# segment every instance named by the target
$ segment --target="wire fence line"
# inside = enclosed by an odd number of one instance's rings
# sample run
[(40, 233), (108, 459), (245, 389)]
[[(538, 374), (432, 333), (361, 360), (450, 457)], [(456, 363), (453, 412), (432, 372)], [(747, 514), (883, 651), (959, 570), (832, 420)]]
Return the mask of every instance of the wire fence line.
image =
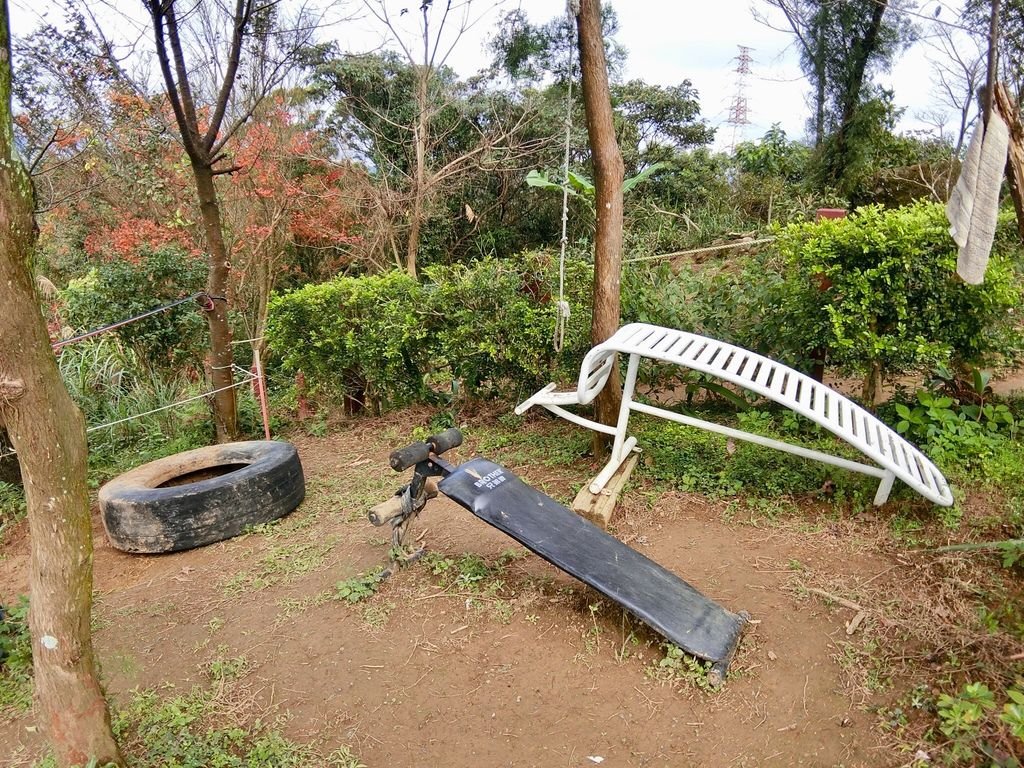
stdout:
[[(51, 343), (51, 348), (55, 351), (74, 343), (79, 342), (141, 320), (194, 300), (205, 297), (207, 302), (200, 307), (205, 311), (212, 309), (213, 298), (203, 291), (179, 299), (123, 320), (94, 329), (70, 338)], [(244, 378), (232, 384), (188, 397), (154, 409), (102, 424), (87, 427), (87, 433), (109, 428), (188, 404), (214, 395), (227, 390), (241, 387), (258, 380), (259, 376), (233, 363), (231, 369)], [(16, 450), (0, 453), (0, 459), (16, 455)], [(236, 344), (261, 340), (257, 338), (234, 342)]]

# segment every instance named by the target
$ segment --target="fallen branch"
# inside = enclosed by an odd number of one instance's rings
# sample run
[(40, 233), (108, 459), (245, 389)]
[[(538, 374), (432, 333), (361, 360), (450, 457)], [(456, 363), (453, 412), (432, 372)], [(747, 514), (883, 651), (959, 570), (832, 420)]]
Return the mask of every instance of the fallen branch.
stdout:
[(804, 587), (808, 593), (812, 593), (832, 601), (852, 610), (862, 613), (868, 613), (867, 609), (854, 602), (837, 596), (818, 588)]
[(930, 550), (939, 553), (965, 551), (994, 550), (1012, 547), (1017, 547), (1024, 548), (1024, 539), (1008, 539), (999, 541), (960, 544), (944, 546)]

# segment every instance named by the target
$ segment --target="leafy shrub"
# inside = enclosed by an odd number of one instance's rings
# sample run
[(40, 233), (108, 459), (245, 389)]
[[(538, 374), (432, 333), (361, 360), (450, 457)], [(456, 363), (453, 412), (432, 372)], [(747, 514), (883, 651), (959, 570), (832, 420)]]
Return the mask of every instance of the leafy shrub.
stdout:
[[(557, 371), (559, 359), (552, 342), (556, 308), (557, 264), (542, 254), (528, 254), (516, 260), (484, 259), (471, 265), (435, 266), (424, 271), (429, 281), (422, 285), (400, 272), (357, 278), (345, 277), (275, 297), (270, 304), (266, 337), (286, 372), (303, 371), (311, 387), (387, 407), (439, 398), (442, 385), (476, 394), (518, 393), (540, 385)], [(567, 267), (567, 298), (571, 311), (562, 358), (576, 366), (585, 349), (589, 314), (583, 302), (590, 288), (589, 267), (575, 259)]]
[(667, 264), (652, 266), (641, 264), (629, 265), (623, 274), (622, 293), (622, 322), (644, 322), (686, 330), (755, 349), (761, 346), (759, 335), (763, 323), (761, 314), (774, 296), (773, 287), (782, 279), (779, 271), (766, 263), (762, 256), (733, 261), (729, 269), (696, 269), (684, 268), (676, 272)]
[(0, 608), (0, 712), (9, 709), (25, 712), (31, 704), (32, 688), (31, 684), (32, 664), (31, 640), (28, 623), (29, 602), (26, 596), (21, 596), (17, 604)]
[(1000, 706), (995, 692), (982, 682), (967, 682), (956, 694), (940, 694), (936, 701), (939, 729), (948, 740), (946, 745), (951, 759), (959, 764), (980, 764), (985, 757), (984, 764), (1015, 767), (1024, 745), (1024, 681), (1017, 680), (1016, 685), (1008, 687), (1005, 692), (1006, 701)]
[(0, 540), (9, 526), (24, 518), (27, 511), (23, 487), (0, 480)]
[(266, 335), (272, 350), (276, 352), (287, 369), (303, 371), (310, 385), (316, 388), (343, 392), (360, 400), (377, 397), (395, 404), (421, 399), (424, 391), (422, 375), (427, 363), (426, 330), (419, 315), (422, 310), (423, 290), (415, 280), (404, 273), (394, 272), (380, 276), (344, 277), (325, 283), (310, 285), (271, 300)]
[[(557, 310), (556, 263), (528, 255), (520, 261), (486, 259), (468, 266), (439, 267), (428, 270), (427, 303), (431, 311), (430, 328), (430, 346), (436, 362), (445, 362), (454, 378), (462, 382), (470, 393), (482, 394), (484, 388), (499, 393), (540, 385), (550, 378), (557, 363), (553, 346), (553, 332)], [(570, 313), (566, 332), (567, 346), (562, 357), (578, 361), (584, 352), (589, 329), (589, 316), (585, 304), (592, 280), (589, 268), (577, 260), (567, 263), (566, 287)]]
[(994, 253), (983, 285), (970, 287), (955, 279), (956, 250), (941, 206), (924, 203), (893, 210), (867, 206), (848, 218), (787, 226), (779, 232), (777, 246), (783, 260), (781, 281), (770, 306), (766, 308), (762, 337), (798, 367), (808, 367), (808, 351), (826, 347), (831, 361), (849, 370), (870, 370), (874, 365), (891, 375), (951, 361), (955, 363), (979, 361), (993, 355), (1015, 350), (1019, 340), (1012, 324), (1012, 311), (1021, 299), (1009, 259)]
[(1019, 424), (1015, 414), (1007, 404), (990, 401), (989, 373), (976, 369), (972, 371), (971, 383), (965, 383), (942, 367), (932, 378), (927, 389), (918, 390), (912, 402), (893, 402), (886, 407), (895, 412), (897, 431), (914, 443), (925, 448), (936, 461), (964, 470), (968, 468), (983, 468), (986, 462), (1000, 454), (1005, 444), (1016, 436)]
[[(166, 246), (141, 252), (135, 264), (120, 260), (106, 262), (92, 268), (85, 276), (72, 280), (60, 294), (64, 303), (63, 320), (77, 331), (89, 330), (134, 316), (201, 290), (205, 282), (207, 267), (202, 259), (192, 256), (175, 246)], [(184, 304), (117, 329), (113, 333), (138, 352), (145, 363), (162, 368), (179, 367), (184, 363), (199, 364), (205, 344), (205, 321), (202, 313), (192, 302)]]

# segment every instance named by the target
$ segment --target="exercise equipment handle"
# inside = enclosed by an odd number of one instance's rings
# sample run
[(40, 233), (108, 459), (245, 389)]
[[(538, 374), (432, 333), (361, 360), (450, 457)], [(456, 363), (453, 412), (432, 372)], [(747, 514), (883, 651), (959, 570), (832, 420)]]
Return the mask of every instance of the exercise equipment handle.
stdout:
[(450, 428), (439, 434), (429, 437), (426, 441), (412, 444), (404, 448), (393, 451), (389, 459), (390, 466), (396, 471), (402, 471), (428, 458), (430, 453), (439, 455), (444, 452), (460, 445), (463, 441), (463, 434), (457, 428)]

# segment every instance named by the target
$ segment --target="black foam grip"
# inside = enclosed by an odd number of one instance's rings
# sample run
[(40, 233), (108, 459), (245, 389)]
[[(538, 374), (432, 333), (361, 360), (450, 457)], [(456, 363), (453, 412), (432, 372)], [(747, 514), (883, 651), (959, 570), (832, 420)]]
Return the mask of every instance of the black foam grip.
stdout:
[(432, 447), (433, 454), (441, 454), (450, 449), (461, 445), (463, 441), (463, 436), (459, 429), (452, 427), (437, 435), (430, 437), (427, 441)]
[(424, 442), (412, 444), (404, 448), (393, 451), (390, 455), (389, 462), (393, 470), (402, 471), (428, 458), (430, 453), (440, 454), (463, 443), (463, 435), (457, 428), (450, 428), (439, 434), (430, 437)]
[(392, 469), (396, 471), (402, 471), (428, 458), (430, 451), (430, 444), (423, 442), (419, 443), (415, 443), (404, 448), (393, 451), (390, 455), (389, 462)]

